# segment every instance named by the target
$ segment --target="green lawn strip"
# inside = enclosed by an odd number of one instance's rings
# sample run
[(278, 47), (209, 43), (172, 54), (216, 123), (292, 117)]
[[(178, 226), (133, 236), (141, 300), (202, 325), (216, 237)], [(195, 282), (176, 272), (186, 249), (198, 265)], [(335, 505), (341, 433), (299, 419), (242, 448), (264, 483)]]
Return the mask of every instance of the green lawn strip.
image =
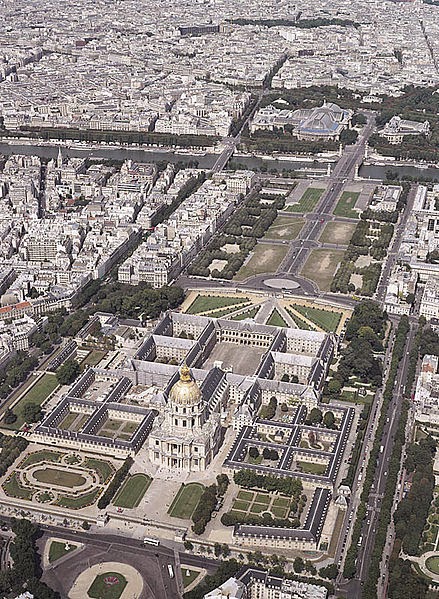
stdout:
[(127, 433), (131, 433), (131, 434), (135, 432), (139, 426), (139, 423), (137, 422), (127, 422), (123, 428), (123, 432)]
[(68, 549), (66, 549), (66, 543), (57, 541), (52, 541), (49, 548), (49, 562), (52, 563), (56, 561), (62, 557), (66, 555), (77, 548), (77, 545), (72, 544), (68, 543)]
[(5, 491), (6, 495), (22, 499), (30, 500), (33, 494), (34, 490), (24, 488), (20, 484), (17, 478), (16, 473), (13, 473), (8, 480), (4, 482), (2, 486), (4, 491)]
[(264, 513), (262, 512), (268, 511), (268, 505), (266, 504), (253, 503), (253, 504), (250, 509), (250, 513), (257, 514)]
[(235, 500), (233, 504), (233, 509), (241, 511), (248, 511), (249, 507), (250, 507), (250, 502), (248, 502), (240, 500)]
[(227, 307), (231, 305), (239, 304), (248, 301), (248, 299), (244, 297), (208, 296), (198, 295), (186, 311), (188, 314), (197, 314), (216, 309)]
[(36, 480), (43, 483), (48, 484), (71, 488), (80, 486), (87, 482), (85, 478), (76, 472), (72, 472), (62, 469), (46, 467), (42, 467), (41, 469), (35, 469), (33, 475)]
[(278, 497), (273, 500), (273, 506), (275, 507), (279, 507), (288, 508), (290, 504), (290, 499), (286, 497)]
[(198, 483), (190, 483), (187, 485), (182, 484), (168, 511), (171, 517), (174, 517), (184, 519), (190, 519), (197, 506), (205, 488), (204, 486)]
[(76, 497), (70, 496), (60, 496), (55, 503), (56, 505), (73, 509), (81, 509), (89, 505), (93, 504), (96, 500), (100, 492), (100, 489), (96, 489), (92, 491), (82, 495)]
[(288, 511), (287, 509), (282, 507), (278, 507), (272, 506), (270, 509), (270, 510), (275, 517), (284, 519), (287, 517)]
[(315, 330), (315, 328), (311, 326), (306, 322), (300, 318), (290, 309), (286, 308), (286, 310), (291, 317), (294, 321), (298, 328), (305, 330)]
[(294, 305), (294, 309), (327, 332), (336, 331), (342, 315), (338, 312), (334, 312), (323, 309), (299, 305)]
[(275, 309), (274, 309), (270, 316), (270, 317), (266, 323), (268, 325), (280, 327), (288, 327), (288, 325), (277, 310)]
[(184, 588), (187, 588), (200, 574), (200, 572), (198, 571), (191, 570), (183, 566), (181, 568), (183, 583)]
[(83, 468), (88, 468), (94, 470), (99, 474), (100, 480), (103, 484), (108, 481), (110, 477), (114, 474), (115, 470), (111, 463), (107, 461), (97, 459), (93, 458), (89, 458), (83, 462)]
[(285, 208), (286, 211), (296, 213), (301, 213), (312, 212), (320, 199), (325, 189), (319, 188), (308, 188), (304, 193), (297, 204), (293, 204), (289, 205)]
[(29, 454), (19, 465), (20, 468), (24, 468), (31, 465), (44, 461), (59, 462), (61, 458), (65, 454), (58, 452), (47, 450), (42, 450)]
[[(105, 572), (105, 573), (98, 575), (94, 580), (87, 593), (88, 597), (95, 599), (119, 599), (128, 583), (126, 578), (118, 572)], [(113, 585), (109, 585), (104, 580), (110, 577), (117, 578), (119, 582)]]
[(233, 280), (240, 281), (244, 280), (249, 277), (264, 273), (275, 273), (286, 254), (288, 250), (288, 244), (274, 244), (265, 243), (263, 244), (257, 244), (253, 250), (249, 259), (243, 264)]
[(284, 240), (295, 240), (298, 236), (305, 222), (304, 219), (287, 216), (283, 215), (279, 215), (266, 232), (264, 237), (267, 239)]
[(237, 310), (241, 309), (245, 306), (249, 306), (252, 304), (249, 302), (244, 303), (246, 304), (241, 305), (237, 305), (212, 312), (209, 312), (208, 316), (211, 317), (216, 318), (220, 318), (227, 315), (237, 311)]
[(153, 480), (149, 476), (140, 473), (131, 476), (126, 480), (121, 488), (118, 492), (113, 502), (115, 506), (129, 509), (137, 507)]
[(267, 505), (269, 505), (270, 501), (270, 495), (262, 493), (257, 493), (255, 499), (253, 500), (257, 503), (261, 503)]
[(260, 308), (259, 306), (258, 306), (242, 313), (236, 315), (232, 315), (229, 319), (237, 321), (243, 320), (247, 318), (254, 318), (258, 312)]
[(248, 491), (240, 490), (238, 493), (237, 498), (245, 501), (249, 501), (253, 500), (254, 496), (254, 493), (250, 491)]
[(84, 367), (85, 365), (96, 366), (107, 354), (107, 352), (102, 350), (97, 350), (93, 349), (80, 364)]
[(71, 412), (65, 417), (59, 426), (59, 428), (65, 430), (69, 430), (73, 423), (77, 419), (78, 415), (77, 413), (73, 413)]
[(354, 210), (353, 210), (360, 195), (360, 192), (354, 192), (344, 191), (341, 196), (333, 212), (334, 215), (342, 217), (351, 218), (359, 218), (359, 212)]
[(297, 465), (301, 467), (301, 472), (306, 473), (320, 475), (324, 474), (327, 468), (327, 465), (323, 464), (313, 463), (301, 461), (297, 461)]
[(25, 419), (23, 413), (25, 406), (29, 404), (34, 404), (41, 405), (58, 386), (56, 375), (48, 373), (45, 373), (27, 392), (13, 409), (14, 412), (17, 416), (17, 420), (13, 423), (8, 425), (3, 422), (2, 425), (6, 428), (16, 430), (20, 429), (25, 422)]

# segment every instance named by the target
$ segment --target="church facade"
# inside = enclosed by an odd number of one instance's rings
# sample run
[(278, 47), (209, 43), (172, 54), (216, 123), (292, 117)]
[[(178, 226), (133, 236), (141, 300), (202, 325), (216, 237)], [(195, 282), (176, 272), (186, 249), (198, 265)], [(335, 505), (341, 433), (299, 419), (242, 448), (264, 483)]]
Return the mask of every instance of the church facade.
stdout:
[(188, 367), (185, 363), (181, 368), (179, 380), (173, 385), (169, 393), (166, 407), (156, 419), (149, 437), (149, 459), (154, 465), (172, 470), (178, 470), (186, 472), (198, 472), (206, 469), (218, 451), (221, 443), (221, 432), (220, 415), (216, 412), (209, 413), (208, 402), (203, 396), (202, 391), (192, 376)]

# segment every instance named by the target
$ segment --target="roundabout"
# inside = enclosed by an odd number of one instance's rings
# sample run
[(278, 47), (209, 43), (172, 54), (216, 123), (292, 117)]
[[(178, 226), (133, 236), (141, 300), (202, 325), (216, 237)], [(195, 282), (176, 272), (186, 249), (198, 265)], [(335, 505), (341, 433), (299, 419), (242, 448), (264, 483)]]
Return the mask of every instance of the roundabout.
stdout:
[(133, 567), (125, 563), (111, 562), (104, 562), (93, 566), (82, 572), (76, 579), (68, 595), (68, 599), (126, 599), (134, 597), (140, 597), (143, 589), (143, 579), (139, 572)]
[(301, 287), (299, 283), (291, 279), (277, 278), (264, 279), (264, 285), (271, 288), (278, 289), (297, 289)]

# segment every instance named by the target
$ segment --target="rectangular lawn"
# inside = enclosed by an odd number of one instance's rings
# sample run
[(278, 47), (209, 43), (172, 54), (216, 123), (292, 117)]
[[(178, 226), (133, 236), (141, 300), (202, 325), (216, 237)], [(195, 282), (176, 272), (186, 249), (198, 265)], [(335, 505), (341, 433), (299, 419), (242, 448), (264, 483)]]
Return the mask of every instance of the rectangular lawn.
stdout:
[(45, 373), (27, 392), (13, 409), (14, 413), (17, 415), (17, 419), (14, 423), (7, 425), (3, 423), (2, 426), (12, 429), (17, 430), (25, 423), (25, 419), (23, 413), (25, 406), (29, 404), (34, 404), (41, 405), (58, 386), (59, 385), (55, 374)]
[(298, 236), (304, 224), (304, 219), (291, 217), (283, 215), (279, 215), (268, 229), (265, 235), (265, 238), (279, 240), (295, 240)]
[(312, 212), (318, 203), (320, 199), (323, 194), (324, 190), (323, 188), (308, 188), (304, 193), (300, 199), (298, 203), (289, 205), (286, 207), (286, 211), (290, 212), (301, 213), (305, 213)]
[(311, 252), (301, 271), (302, 276), (310, 279), (316, 283), (321, 291), (329, 291), (332, 280), (344, 253), (342, 250), (316, 249), (311, 251)]
[(216, 309), (228, 307), (229, 306), (246, 302), (248, 299), (244, 297), (235, 296), (231, 297), (198, 295), (187, 310), (187, 313), (192, 314), (197, 314)]
[(359, 212), (354, 209), (356, 203), (360, 195), (359, 192), (344, 191), (341, 196), (332, 214), (342, 217), (359, 219)]
[(265, 244), (257, 244), (254, 249), (250, 259), (244, 264), (235, 276), (234, 279), (240, 281), (253, 276), (264, 273), (275, 273), (286, 254), (287, 253), (288, 245)]
[(137, 507), (150, 485), (152, 480), (149, 476), (140, 473), (131, 476), (127, 479), (117, 494), (113, 502), (115, 506), (129, 509)]
[(182, 485), (175, 497), (168, 511), (171, 517), (186, 519), (190, 519), (197, 506), (204, 491), (204, 486), (198, 483), (190, 483), (187, 485)]
[(348, 245), (357, 225), (354, 223), (343, 221), (333, 221), (327, 223), (319, 239), (322, 243), (341, 245)]
[(306, 306), (294, 305), (295, 309), (309, 320), (317, 325), (327, 332), (332, 331), (336, 331), (342, 315), (340, 312), (333, 311), (317, 308)]

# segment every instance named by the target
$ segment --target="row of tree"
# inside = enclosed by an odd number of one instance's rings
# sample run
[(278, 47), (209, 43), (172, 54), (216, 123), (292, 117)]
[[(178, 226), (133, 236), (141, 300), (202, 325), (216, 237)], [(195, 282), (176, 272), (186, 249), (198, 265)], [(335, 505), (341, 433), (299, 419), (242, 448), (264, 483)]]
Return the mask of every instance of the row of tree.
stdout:
[(192, 516), (193, 523), (192, 530), (195, 534), (199, 535), (203, 533), (208, 523), (211, 519), (212, 515), (216, 508), (219, 500), (226, 492), (229, 484), (229, 480), (226, 474), (217, 475), (217, 484), (211, 485), (205, 489)]
[(298, 499), (303, 490), (302, 483), (299, 479), (291, 478), (280, 478), (273, 475), (260, 475), (251, 470), (243, 469), (245, 470), (240, 470), (234, 474), (234, 482), (239, 486), (250, 489), (263, 489), (267, 491), (280, 493)]
[(120, 488), (128, 475), (130, 469), (133, 463), (133, 459), (131, 457), (127, 457), (124, 462), (122, 466), (118, 469), (113, 478), (113, 479), (99, 499), (97, 505), (99, 509), (105, 509), (110, 503), (116, 493)]
[[(360, 503), (357, 509), (357, 516), (353, 528), (351, 540), (351, 544), (347, 552), (344, 567), (343, 574), (345, 578), (354, 578), (357, 568), (356, 563), (358, 552), (358, 545), (361, 532), (367, 513), (366, 506), (374, 479), (377, 465), (379, 461), (380, 448), (382, 440), (384, 428), (390, 403), (393, 397), (393, 391), (399, 366), (404, 353), (405, 345), (408, 333), (410, 328), (408, 319), (405, 315), (401, 317), (395, 336), (392, 357), (387, 380), (383, 394), (382, 407), (372, 448), (370, 453), (363, 484), (363, 489), (360, 498)], [(379, 327), (379, 318), (375, 322), (375, 326)], [(359, 312), (364, 316), (364, 309)], [(362, 320), (357, 316), (357, 321), (362, 322)]]
[(40, 560), (36, 546), (36, 540), (40, 534), (38, 527), (25, 519), (14, 519), (12, 523), (12, 530), (15, 535), (13, 542), (10, 547), (10, 552), (13, 562), (13, 568), (0, 572), (0, 591), (4, 594), (1, 596), (15, 596), (26, 591), (39, 599), (59, 599), (59, 594), (54, 591), (44, 583), (40, 581), (42, 570), (40, 564)]

